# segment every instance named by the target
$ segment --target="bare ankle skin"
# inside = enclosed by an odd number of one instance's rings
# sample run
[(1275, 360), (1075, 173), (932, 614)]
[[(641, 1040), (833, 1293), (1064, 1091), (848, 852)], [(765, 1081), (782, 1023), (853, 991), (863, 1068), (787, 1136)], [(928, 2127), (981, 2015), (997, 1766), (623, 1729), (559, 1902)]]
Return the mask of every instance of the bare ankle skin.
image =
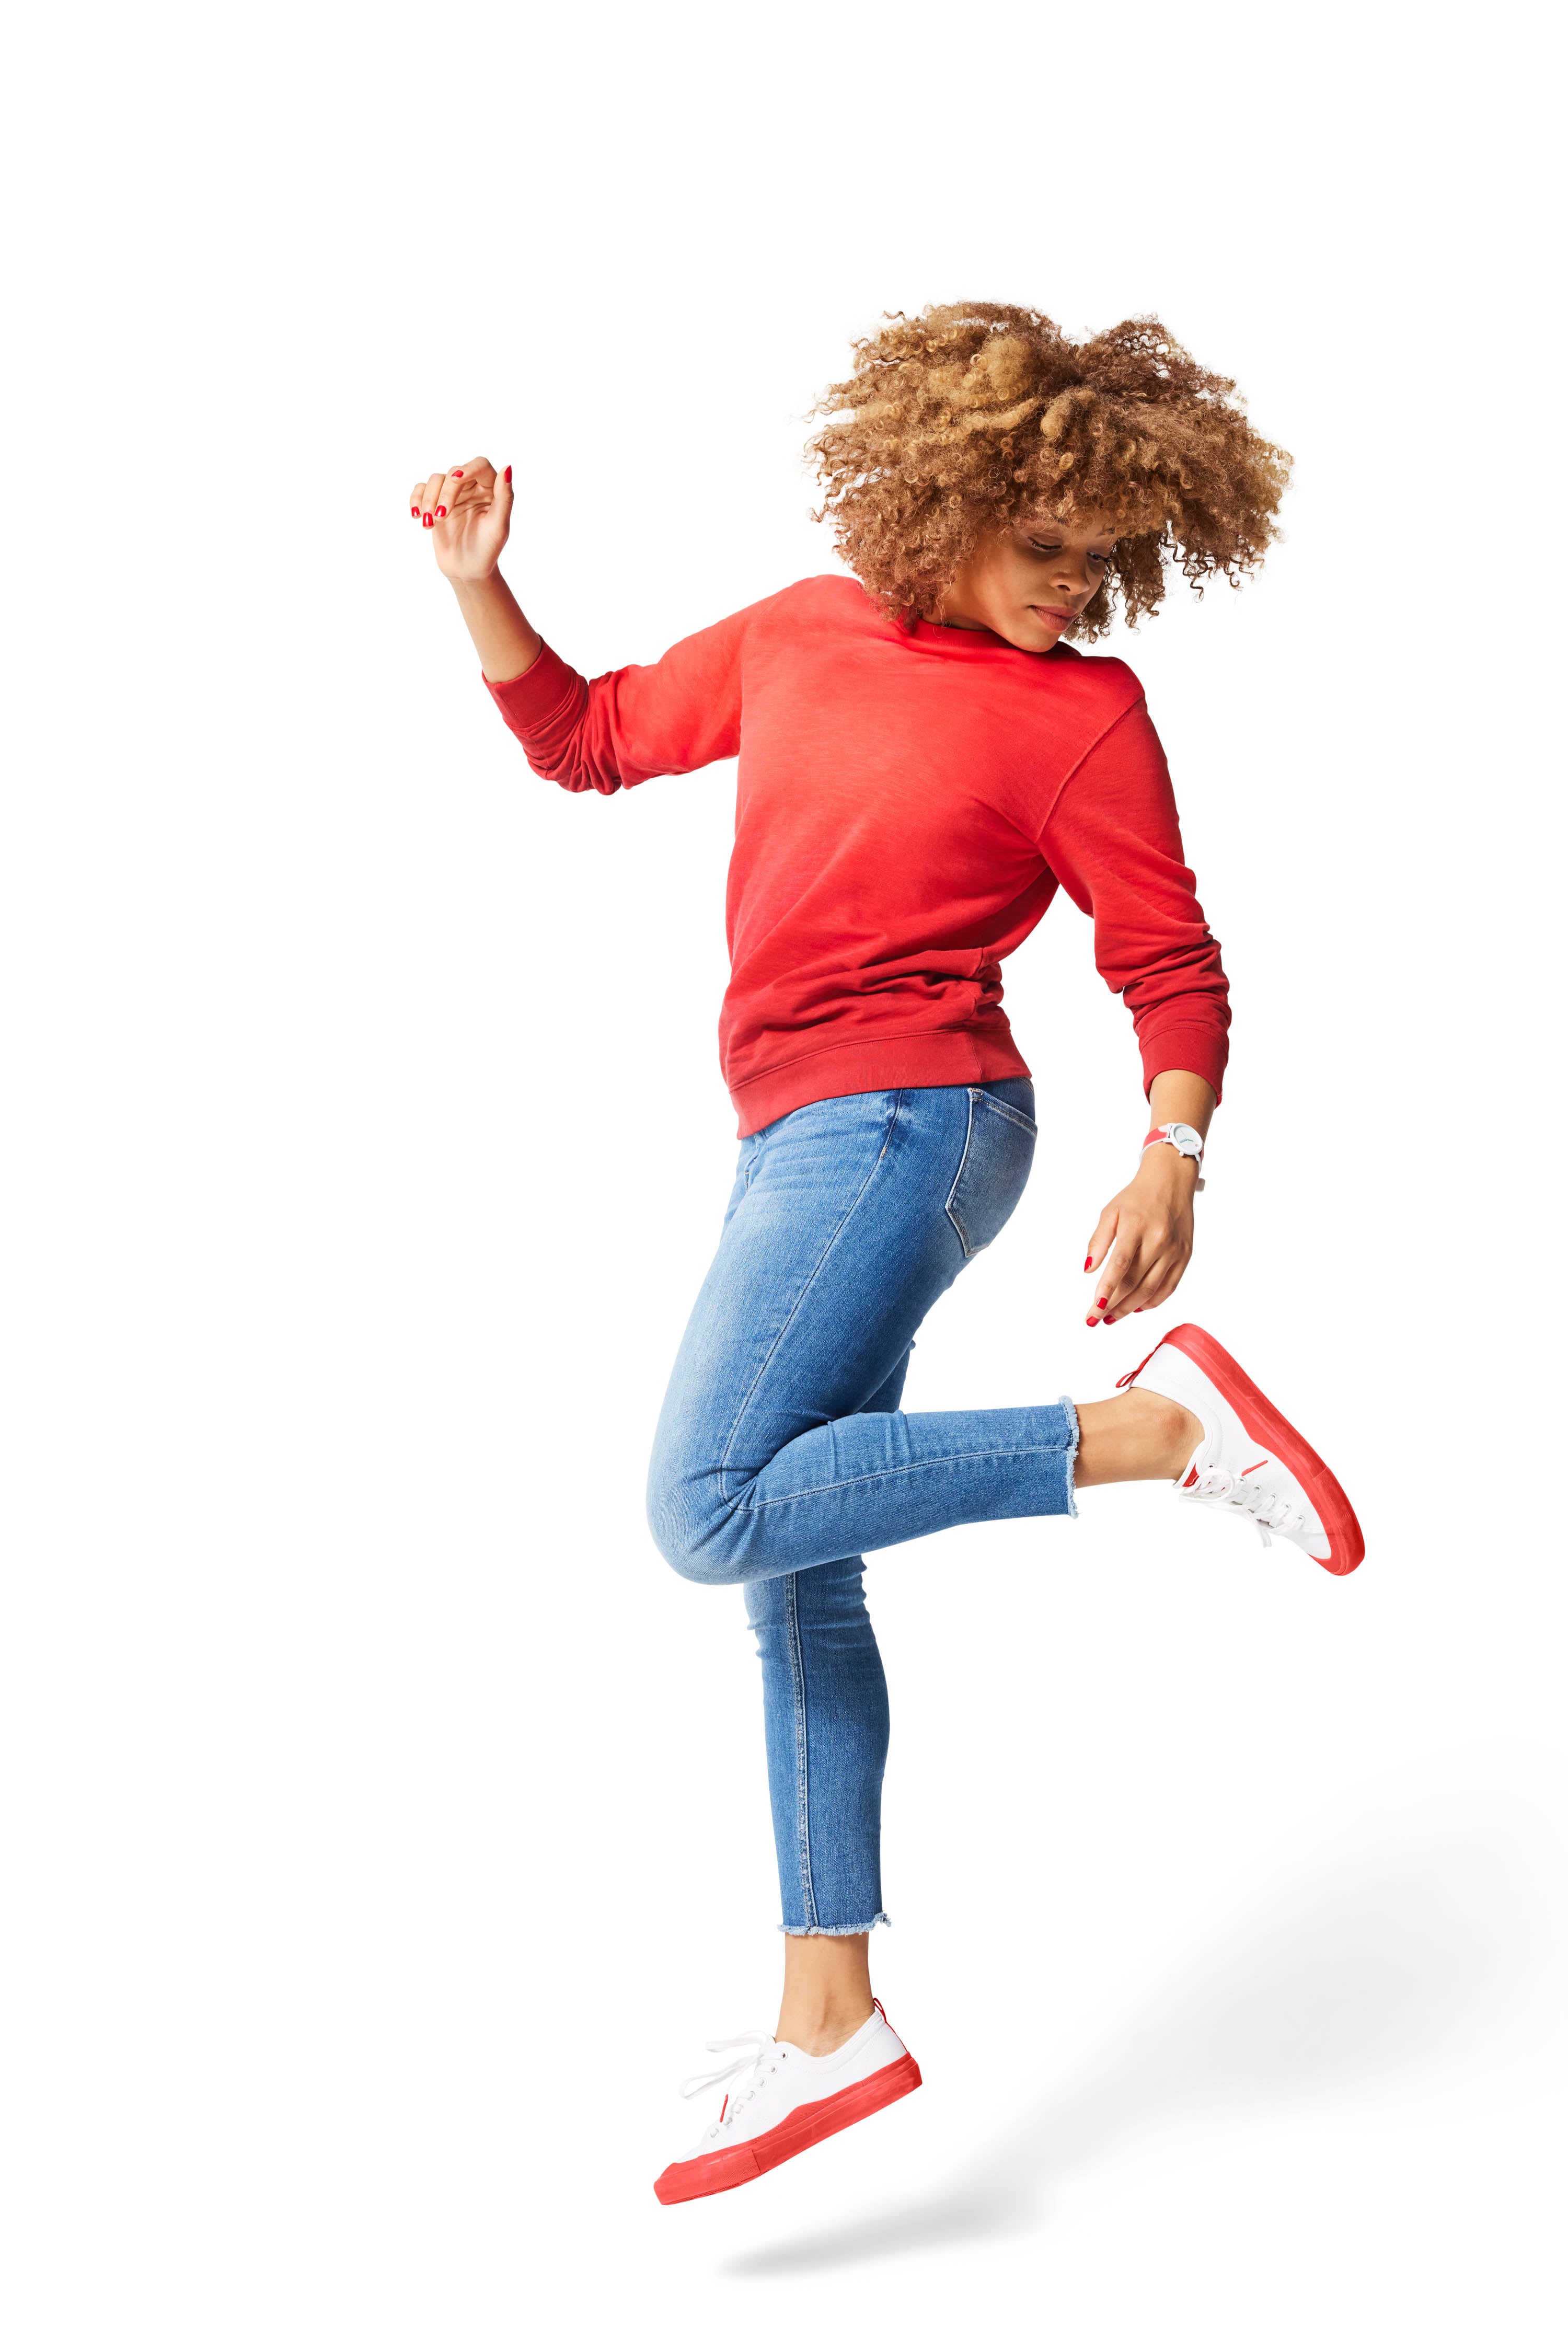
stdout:
[(1202, 1424), (1184, 1406), (1150, 1390), (1133, 1388), (1113, 1398), (1077, 1406), (1081, 1441), (1073, 1477), (1075, 1488), (1145, 1479), (1174, 1479), (1181, 1475), (1203, 1435)]
[(785, 1982), (776, 2036), (815, 2056), (824, 2055), (842, 2045), (873, 2014), (868, 1953), (869, 1935), (821, 1935), (785, 1938)]

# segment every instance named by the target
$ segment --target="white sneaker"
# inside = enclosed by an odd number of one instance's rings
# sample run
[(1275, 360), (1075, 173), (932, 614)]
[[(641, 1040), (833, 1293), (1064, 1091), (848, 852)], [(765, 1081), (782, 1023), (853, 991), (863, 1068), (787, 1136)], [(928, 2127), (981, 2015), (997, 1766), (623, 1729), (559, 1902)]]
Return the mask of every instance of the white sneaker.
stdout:
[(1293, 1541), (1333, 1574), (1354, 1571), (1365, 1553), (1363, 1535), (1349, 1500), (1325, 1464), (1216, 1340), (1196, 1324), (1185, 1323), (1171, 1330), (1136, 1369), (1116, 1384), (1118, 1387), (1141, 1386), (1181, 1404), (1201, 1421), (1205, 1436), (1175, 1486), (1178, 1499), (1220, 1507), (1251, 1520), (1268, 1544), (1273, 1533)]
[(694, 2096), (739, 2074), (746, 2078), (726, 2099), (719, 2118), (685, 2156), (669, 2166), (654, 2183), (654, 2193), (664, 2205), (701, 2198), (744, 2184), (920, 2086), (920, 2069), (888, 2023), (880, 2001), (873, 2001), (873, 2014), (847, 2043), (823, 2057), (814, 2057), (794, 2045), (757, 2032), (707, 2044), (713, 2053), (741, 2047), (749, 2053), (706, 2074), (682, 2084), (682, 2095)]

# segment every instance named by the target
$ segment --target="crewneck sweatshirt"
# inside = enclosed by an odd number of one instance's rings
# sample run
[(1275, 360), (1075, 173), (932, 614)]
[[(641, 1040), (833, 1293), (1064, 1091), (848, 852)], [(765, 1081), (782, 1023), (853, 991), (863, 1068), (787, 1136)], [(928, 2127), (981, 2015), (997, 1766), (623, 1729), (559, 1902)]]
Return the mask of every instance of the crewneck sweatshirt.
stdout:
[(572, 790), (607, 793), (738, 756), (735, 838), (726, 903), (731, 975), (718, 1022), (721, 1063), (743, 1138), (802, 1105), (836, 1094), (1030, 1076), (1002, 1008), (1001, 965), (1038, 924), (1061, 886), (1092, 920), (1096, 967), (1131, 1009), (1147, 1086), (1166, 1068), (1196, 1071), (1219, 1093), (1228, 1050), (1228, 984), (1185, 860), (1167, 764), (1135, 674), (1120, 658), (1086, 656), (1063, 643), (1044, 653), (1021, 651), (989, 631), (890, 621), (854, 580), (831, 575), (802, 580), (679, 642), (660, 661), (584, 678), (546, 644), (521, 677), (486, 685), (537, 773)]

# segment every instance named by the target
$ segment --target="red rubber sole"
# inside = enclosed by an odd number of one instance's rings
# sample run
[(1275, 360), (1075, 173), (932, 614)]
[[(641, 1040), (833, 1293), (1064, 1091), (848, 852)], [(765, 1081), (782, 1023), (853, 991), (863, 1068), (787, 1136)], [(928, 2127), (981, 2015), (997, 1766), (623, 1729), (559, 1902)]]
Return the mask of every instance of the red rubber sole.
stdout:
[(1364, 1539), (1350, 1501), (1325, 1463), (1221, 1345), (1198, 1325), (1185, 1322), (1167, 1332), (1160, 1343), (1176, 1346), (1205, 1372), (1239, 1413), (1248, 1430), (1291, 1470), (1308, 1494), (1330, 1542), (1330, 1558), (1318, 1562), (1330, 1573), (1341, 1576), (1353, 1572), (1364, 1557)]
[(812, 2146), (862, 2119), (921, 2086), (922, 2078), (916, 2062), (907, 2053), (863, 2080), (825, 2098), (801, 2105), (767, 2133), (709, 2157), (696, 2157), (670, 2165), (653, 2184), (655, 2196), (665, 2205), (691, 2200), (745, 2185)]

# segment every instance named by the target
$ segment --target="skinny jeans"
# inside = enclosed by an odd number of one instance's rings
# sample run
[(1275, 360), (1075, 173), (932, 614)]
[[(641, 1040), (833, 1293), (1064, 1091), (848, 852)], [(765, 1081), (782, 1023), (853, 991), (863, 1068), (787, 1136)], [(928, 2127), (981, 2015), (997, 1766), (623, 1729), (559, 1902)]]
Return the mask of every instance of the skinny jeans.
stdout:
[(1004, 1227), (1028, 1180), (1037, 1134), (1029, 1080), (905, 1089), (831, 1097), (791, 1112), (743, 1140), (718, 1248), (685, 1331), (657, 1426), (648, 1481), (649, 1526), (666, 1562), (697, 1583), (742, 1584), (761, 1663), (768, 1777), (786, 1933), (849, 1935), (883, 1921), (880, 1865), (881, 1789), (888, 1740), (887, 1687), (863, 1590), (864, 1554), (972, 1520), (1074, 1513), (1077, 1417), (1071, 1400), (998, 1408), (906, 1414), (899, 1407), (911, 1350), (928, 1308)]

